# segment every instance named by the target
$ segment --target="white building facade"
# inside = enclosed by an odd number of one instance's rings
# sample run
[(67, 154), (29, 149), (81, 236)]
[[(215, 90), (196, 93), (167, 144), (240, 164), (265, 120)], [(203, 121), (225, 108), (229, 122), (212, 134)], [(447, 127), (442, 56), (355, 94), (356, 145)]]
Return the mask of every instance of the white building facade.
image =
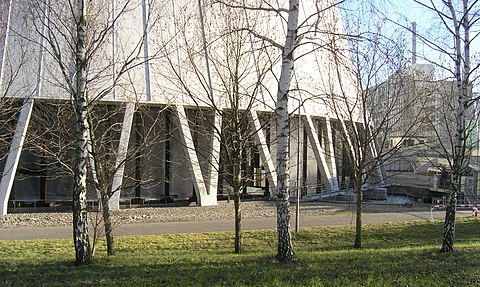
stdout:
[[(107, 176), (111, 194), (111, 209), (118, 209), (121, 201), (136, 198), (195, 198), (198, 205), (216, 205), (218, 194), (228, 192), (222, 158), (222, 131), (226, 125), (225, 111), (241, 110), (251, 133), (245, 153), (244, 175), (253, 189), (262, 189), (273, 196), (276, 183), (274, 110), (281, 56), (280, 45), (285, 35), (287, 1), (276, 1), (268, 6), (266, 1), (197, 1), (96, 0), (89, 2), (87, 20), (88, 96), (94, 140), (103, 143), (94, 151), (102, 156), (97, 176)], [(66, 3), (52, 3), (40, 1), (3, 1), (3, 15), (0, 86), (3, 114), (2, 118), (0, 199), (2, 215), (17, 201), (53, 201), (70, 200), (73, 181), (70, 167), (73, 163), (71, 138), (74, 116), (67, 84), (72, 75), (74, 37), (72, 13)], [(303, 193), (338, 191), (347, 174), (339, 145), (342, 119), (336, 118), (321, 96), (334, 93), (356, 92), (354, 76), (344, 73), (339, 77), (328, 43), (347, 48), (346, 40), (340, 37), (342, 27), (339, 10), (325, 1), (302, 1), (300, 12), (299, 45), (295, 53), (296, 61), (290, 96), (291, 129), (290, 142), (290, 175), (292, 188), (301, 186)]]

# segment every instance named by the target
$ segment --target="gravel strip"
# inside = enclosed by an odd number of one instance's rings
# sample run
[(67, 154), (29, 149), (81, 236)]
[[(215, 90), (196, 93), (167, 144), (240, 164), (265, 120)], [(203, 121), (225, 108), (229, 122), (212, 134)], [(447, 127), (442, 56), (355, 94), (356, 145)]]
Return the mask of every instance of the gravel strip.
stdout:
[[(119, 224), (158, 222), (203, 221), (221, 219), (234, 219), (234, 213), (233, 201), (228, 202), (224, 201), (220, 201), (218, 205), (201, 207), (194, 206), (158, 207), (143, 207), (124, 209), (119, 211), (113, 212), (113, 223)], [(0, 228), (24, 227), (33, 226), (38, 227), (61, 226), (71, 226), (72, 218), (71, 212), (40, 212), (38, 213), (16, 213), (0, 216)], [(355, 208), (354, 204), (314, 202), (301, 202), (300, 215), (305, 216), (331, 214), (338, 212), (353, 212)], [(272, 217), (276, 217), (276, 203), (273, 201), (245, 201), (241, 203), (242, 218), (251, 218)], [(364, 205), (364, 212), (397, 212), (420, 211), (429, 211), (428, 206), (418, 206), (410, 207), (394, 205), (380, 205), (368, 203)], [(89, 214), (90, 220), (94, 220), (96, 216), (100, 217), (102, 213), (92, 212)], [(291, 205), (291, 217), (295, 214), (294, 204)]]

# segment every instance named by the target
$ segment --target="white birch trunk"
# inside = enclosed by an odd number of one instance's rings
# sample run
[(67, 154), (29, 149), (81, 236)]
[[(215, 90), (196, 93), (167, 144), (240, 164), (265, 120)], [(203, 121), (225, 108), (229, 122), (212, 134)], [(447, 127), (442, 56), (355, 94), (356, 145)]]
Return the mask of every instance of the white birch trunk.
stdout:
[(289, 197), (288, 186), (289, 178), (288, 174), (289, 142), (289, 132), (288, 96), (294, 65), (294, 59), (293, 54), (296, 44), (299, 10), (299, 0), (289, 0), (289, 11), (287, 27), (287, 34), (282, 54), (282, 65), (278, 88), (276, 108), (277, 118), (277, 221), (278, 243), (278, 250), (277, 259), (280, 261), (289, 261), (293, 259), (294, 253), (290, 230)]
[(76, 260), (77, 265), (89, 264), (92, 260), (90, 246), (88, 231), (87, 210), (87, 200), (86, 196), (87, 190), (87, 170), (88, 150), (89, 128), (87, 120), (86, 80), (86, 73), (87, 63), (85, 51), (86, 39), (85, 4), (83, 0), (77, 0), (76, 23), (76, 34), (75, 69), (75, 80), (72, 92), (74, 104), (76, 119), (75, 125), (76, 129), (76, 156), (73, 195), (73, 232)]
[[(468, 163), (466, 152), (467, 136), (466, 125), (469, 96), (470, 52), (469, 35), (468, 0), (462, 0), (463, 5), (462, 22), (458, 22), (456, 12), (451, 1), (447, 2), (452, 18), (454, 27), (456, 56), (455, 67), (455, 74), (458, 96), (457, 101), (458, 107), (456, 118), (456, 132), (453, 140), (454, 145), (453, 154), (452, 178), (445, 217), (444, 226), (444, 230), (441, 251), (445, 252), (452, 251), (454, 242), (457, 195), (461, 188), (461, 178), (464, 170)], [(463, 27), (465, 37), (462, 42), (461, 31)]]

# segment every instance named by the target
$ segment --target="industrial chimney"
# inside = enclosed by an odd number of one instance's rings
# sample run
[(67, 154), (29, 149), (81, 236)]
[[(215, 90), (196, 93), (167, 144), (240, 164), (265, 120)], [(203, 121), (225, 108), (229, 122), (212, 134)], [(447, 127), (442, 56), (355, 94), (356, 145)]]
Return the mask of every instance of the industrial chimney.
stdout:
[(412, 65), (415, 65), (416, 63), (417, 52), (416, 49), (416, 39), (417, 35), (416, 30), (416, 22), (412, 22)]

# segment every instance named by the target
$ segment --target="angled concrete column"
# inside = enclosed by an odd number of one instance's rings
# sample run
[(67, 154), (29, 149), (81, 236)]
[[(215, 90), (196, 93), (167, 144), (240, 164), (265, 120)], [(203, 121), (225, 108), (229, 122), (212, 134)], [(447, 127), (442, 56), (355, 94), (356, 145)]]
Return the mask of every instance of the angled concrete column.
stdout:
[(113, 177), (109, 202), (109, 206), (110, 210), (114, 211), (120, 209), (120, 200), (121, 190), (123, 182), (123, 178), (125, 167), (125, 162), (127, 155), (129, 142), (132, 129), (133, 120), (135, 111), (135, 103), (131, 102), (126, 104), (122, 127), (119, 143), (116, 159), (115, 165), (116, 171)]
[(199, 206), (217, 205), (217, 197), (216, 190), (209, 193), (208, 194), (207, 190), (196, 151), (193, 140), (188, 121), (186, 113), (183, 105), (176, 105), (177, 113), (179, 122), (180, 130), (180, 139), (182, 143), (185, 147), (190, 164), (189, 168), (194, 182), (194, 187), (197, 197)]
[[(20, 111), (15, 131), (12, 140), (0, 183), (0, 214), (4, 215), (7, 214), (8, 202), (13, 184), (27, 131), (33, 109), (34, 100), (30, 98), (24, 99), (24, 101)], [(1, 57), (0, 76), (0, 95), (2, 95), (6, 92), (6, 88), (4, 87), (5, 69), (7, 54), (8, 42), (10, 31), (10, 26), (13, 1), (10, 0), (8, 6), (8, 12), (4, 42), (0, 57)], [(43, 45), (44, 41), (44, 37), (40, 37), (38, 55), (38, 66), (35, 93), (35, 98), (40, 98), (42, 94), (43, 84), (42, 80), (43, 74), (43, 56), (44, 50)], [(41, 30), (41, 34), (43, 35), (45, 31), (46, 15), (45, 13)], [(44, 3), (43, 10), (46, 11), (46, 3)]]
[[(346, 136), (344, 137), (347, 142), (348, 146), (349, 147), (353, 162), (357, 162), (356, 161), (357, 154), (355, 152), (354, 146), (351, 137), (350, 133), (349, 133), (347, 128), (343, 119), (339, 119), (340, 122), (342, 126), (343, 131)], [(356, 125), (354, 125), (355, 130), (356, 129)]]
[(222, 118), (220, 114), (215, 113), (214, 118), (214, 126), (212, 132), (211, 152), (209, 153), (210, 173), (210, 177), (209, 184), (207, 188), (208, 195), (217, 194), (219, 175), (218, 176), (220, 153), (220, 142), (219, 137), (221, 136), (217, 134), (217, 131), (221, 131), (222, 122)]
[(326, 127), (325, 142), (326, 159), (332, 178), (335, 178), (335, 182), (337, 186), (338, 190), (337, 170), (335, 158), (335, 152), (333, 140), (332, 129), (331, 122), (329, 118), (325, 118)]
[(7, 214), (8, 200), (9, 199), (21, 153), (23, 145), (26, 135), (33, 108), (34, 99), (26, 99), (23, 104), (21, 109), (15, 131), (12, 140), (1, 180), (0, 181), (0, 190), (1, 214), (3, 215)]
[(305, 115), (306, 123), (306, 129), (308, 138), (312, 146), (319, 169), (323, 178), (327, 184), (326, 185), (327, 190), (331, 191), (335, 191), (339, 190), (337, 181), (330, 171), (327, 161), (326, 156), (325, 150), (321, 147), (320, 142), (317, 135), (315, 127), (311, 118), (309, 115)]
[[(379, 183), (383, 185), (384, 184), (385, 184), (384, 178), (386, 177), (386, 170), (384, 165), (383, 163), (378, 165), (377, 166), (377, 174), (379, 178)], [(373, 158), (379, 159), (378, 158), (377, 147), (375, 142), (373, 140), (370, 144), (370, 147)]]
[(250, 111), (252, 119), (254, 130), (255, 128), (254, 139), (256, 143), (259, 147), (260, 155), (263, 162), (268, 175), (268, 178), (270, 190), (270, 194), (274, 194), (275, 190), (276, 190), (277, 178), (276, 170), (273, 161), (272, 157), (269, 150), (267, 141), (259, 119), (256, 111), (252, 109)]

